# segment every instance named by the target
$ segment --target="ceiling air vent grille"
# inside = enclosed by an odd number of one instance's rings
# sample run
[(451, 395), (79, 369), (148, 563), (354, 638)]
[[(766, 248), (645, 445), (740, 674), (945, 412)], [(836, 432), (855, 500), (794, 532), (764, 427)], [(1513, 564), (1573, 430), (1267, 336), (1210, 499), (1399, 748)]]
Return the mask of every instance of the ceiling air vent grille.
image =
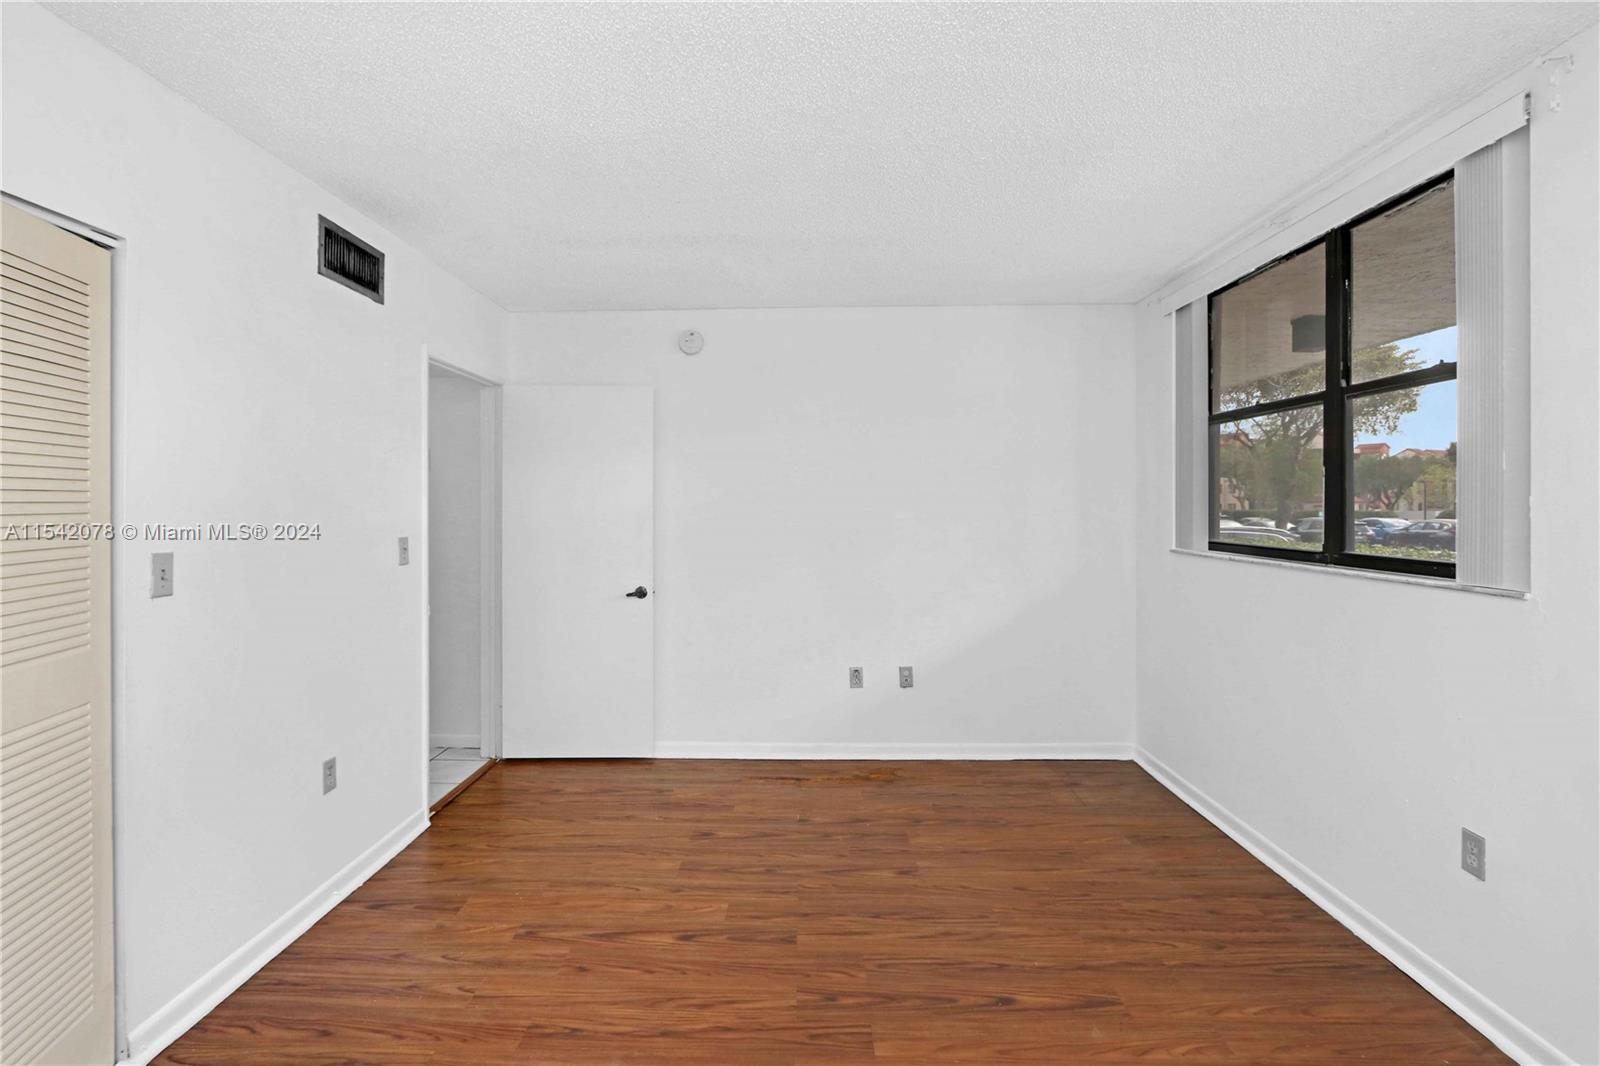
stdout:
[(319, 273), (366, 296), (380, 304), (384, 303), (384, 254), (325, 217), (319, 216)]

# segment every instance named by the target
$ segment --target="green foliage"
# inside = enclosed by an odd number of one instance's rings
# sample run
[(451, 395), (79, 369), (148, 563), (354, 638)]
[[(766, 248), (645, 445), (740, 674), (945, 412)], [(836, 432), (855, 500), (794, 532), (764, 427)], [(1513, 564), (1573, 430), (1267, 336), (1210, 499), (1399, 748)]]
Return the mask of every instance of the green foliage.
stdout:
[[(1244, 508), (1273, 518), (1282, 527), (1295, 513), (1310, 510), (1323, 491), (1323, 429), (1321, 404), (1315, 404), (1235, 423), (1218, 438), (1217, 472)], [(1305, 396), (1314, 396), (1325, 389), (1325, 370), (1321, 362), (1226, 389), (1220, 399), (1225, 408), (1245, 407)], [(1420, 389), (1405, 389), (1363, 398), (1351, 404), (1351, 430), (1355, 436), (1381, 436), (1396, 433), (1403, 419), (1418, 409)], [(1372, 497), (1386, 509), (1392, 509), (1407, 489), (1427, 474), (1425, 460), (1390, 461), (1396, 466), (1368, 466), (1365, 475), (1374, 492), (1363, 492), (1362, 462), (1357, 462), (1355, 493)], [(1355, 352), (1353, 360), (1359, 380), (1372, 380), (1421, 368), (1418, 351), (1389, 343)]]
[(1372, 501), (1384, 512), (1392, 511), (1425, 471), (1426, 463), (1422, 458), (1363, 455), (1356, 458), (1354, 464), (1354, 492), (1357, 497)]
[(1309, 452), (1302, 441), (1288, 436), (1254, 439), (1229, 438), (1218, 450), (1218, 474), (1231, 481), (1239, 495), (1253, 508), (1261, 508), (1264, 516), (1273, 518), (1280, 527), (1287, 524), (1297, 504), (1313, 496), (1320, 490), (1322, 477), (1321, 456)]
[(1411, 494), (1413, 501), (1429, 510), (1443, 507), (1453, 510), (1456, 502), (1456, 469), (1453, 452), (1449, 459), (1428, 461)]
[[(1326, 386), (1324, 362), (1318, 361), (1307, 366), (1225, 388), (1219, 398), (1222, 409), (1243, 408), (1321, 393)], [(1357, 351), (1352, 357), (1357, 380), (1368, 381), (1416, 370), (1422, 366), (1417, 349), (1401, 349), (1393, 342)], [(1374, 435), (1395, 432), (1402, 417), (1417, 410), (1417, 389), (1374, 398), (1370, 413), (1358, 413), (1356, 432)], [(1288, 412), (1284, 428), (1286, 432), (1315, 432), (1320, 424), (1320, 409), (1307, 412)], [(1310, 415), (1310, 423), (1295, 418)]]
[(1356, 550), (1359, 554), (1411, 559), (1439, 562), (1455, 562), (1454, 550), (1419, 546), (1394, 546), (1382, 544), (1360, 545)]

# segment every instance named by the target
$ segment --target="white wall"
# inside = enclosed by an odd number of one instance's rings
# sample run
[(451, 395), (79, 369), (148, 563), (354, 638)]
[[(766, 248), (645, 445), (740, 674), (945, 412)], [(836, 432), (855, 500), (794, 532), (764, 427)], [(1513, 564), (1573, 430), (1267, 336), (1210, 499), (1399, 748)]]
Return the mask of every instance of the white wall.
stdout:
[[(660, 753), (865, 753), (981, 754), (1126, 751), (1132, 737), (1132, 315), (1126, 307), (855, 309), (533, 314), (512, 316), (509, 367), (513, 382), (651, 384), (656, 386), (656, 709)], [(676, 349), (677, 333), (692, 326), (706, 334), (705, 351), (689, 358)], [(897, 666), (915, 666), (916, 688), (896, 687)], [(865, 690), (846, 687), (851, 664), (867, 669)]]
[(434, 374), (429, 381), (429, 697), (431, 742), (451, 746), (476, 746), (481, 739), (482, 677), (482, 458), (482, 386), (457, 374)]
[[(1596, 651), (1600, 641), (1597, 562), (1597, 285), (1596, 36), (1592, 30), (1577, 40), (1577, 70), (1563, 81), (1561, 111), (1548, 109), (1550, 86), (1530, 72), (1532, 216), (1533, 597), (1522, 601), (1171, 553), (1173, 380), (1169, 324), (1149, 308), (1141, 314), (1138, 371), (1138, 733), (1141, 747), (1444, 971), (1440, 984), (1543, 1062), (1554, 1057), (1542, 1041), (1580, 1063), (1600, 1062), (1597, 911), (1600, 834)], [(1458, 869), (1460, 827), (1487, 835), (1489, 877), (1481, 884)]]
[[(423, 568), (396, 566), (396, 537), (423, 538), (424, 347), (488, 375), (501, 373), (503, 313), (362, 216), (34, 4), (3, 5), (3, 186), (6, 191), (126, 237), (115, 271), (115, 514), (118, 522), (320, 522), (320, 542), (177, 544), (173, 599), (147, 598), (148, 544), (119, 542), (116, 551), (118, 909), (126, 982), (126, 1016), (136, 1044), (154, 1042), (206, 986), (205, 974), (289, 912), (348, 864), (424, 810)], [(325, 213), (388, 252), (388, 303), (381, 307), (315, 274), (317, 213)], [(339, 789), (321, 794), (320, 762), (339, 757)]]
[[(664, 752), (1118, 752), (1131, 743), (1136, 679), (1141, 741), (1149, 751), (1528, 1027), (1579, 1061), (1600, 1060), (1596, 1031), (1597, 640), (1595, 38), (1588, 33), (1558, 114), (1536, 103), (1534, 133), (1535, 597), (1523, 602), (1170, 555), (1171, 371), (1160, 323), (1131, 313), (1115, 307), (738, 311), (512, 316), (510, 369), (520, 381), (657, 385), (657, 717)], [(423, 809), (422, 568), (395, 566), (395, 536), (425, 536), (422, 348), (498, 379), (507, 319), (496, 308), (346, 206), (32, 4), (4, 4), (3, 189), (119, 233), (116, 428), (118, 522), (307, 521), (323, 527), (317, 543), (178, 545), (174, 599), (145, 598), (148, 544), (117, 545), (118, 897), (128, 1020), (136, 1042), (155, 1043), (208, 988), (206, 974)], [(326, 213), (389, 252), (389, 303), (380, 308), (314, 274), (316, 213)], [(1487, 833), (1492, 876), (1482, 885), (1455, 869), (1460, 825)], [(680, 356), (672, 338), (689, 325), (708, 335), (702, 356)], [(317, 771), (328, 754), (340, 757), (340, 789), (324, 798)], [(918, 667), (917, 689), (893, 687), (900, 663)], [(868, 668), (865, 692), (844, 687), (850, 664)]]

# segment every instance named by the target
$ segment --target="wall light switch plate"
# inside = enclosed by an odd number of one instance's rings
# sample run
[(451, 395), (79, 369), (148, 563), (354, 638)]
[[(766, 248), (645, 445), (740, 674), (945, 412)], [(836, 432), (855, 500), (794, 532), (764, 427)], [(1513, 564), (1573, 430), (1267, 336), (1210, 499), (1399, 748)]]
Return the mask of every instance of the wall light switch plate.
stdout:
[(169, 597), (173, 595), (173, 552), (158, 552), (151, 555), (151, 598)]
[(400, 537), (398, 540), (398, 565), (403, 566), (409, 566), (409, 537)]
[(322, 765), (323, 793), (326, 794), (334, 790), (337, 786), (337, 757), (325, 760)]
[(853, 689), (859, 689), (864, 687), (864, 672), (862, 667), (849, 667), (849, 687)]
[(899, 668), (899, 684), (901, 688), (909, 688), (913, 687), (913, 668), (909, 666), (903, 666)]
[(1485, 838), (1463, 827), (1461, 831), (1461, 868), (1481, 881), (1486, 880), (1486, 843)]

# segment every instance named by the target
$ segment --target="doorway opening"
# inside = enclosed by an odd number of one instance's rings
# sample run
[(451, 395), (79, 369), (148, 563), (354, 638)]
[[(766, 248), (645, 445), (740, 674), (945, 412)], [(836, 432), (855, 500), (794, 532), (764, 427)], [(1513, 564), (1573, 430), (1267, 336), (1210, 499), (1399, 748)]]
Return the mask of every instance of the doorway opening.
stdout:
[(430, 810), (437, 811), (461, 794), (497, 760), (500, 752), (500, 705), (499, 390), (496, 384), (431, 358), (428, 364), (427, 498), (428, 682), (427, 794)]

